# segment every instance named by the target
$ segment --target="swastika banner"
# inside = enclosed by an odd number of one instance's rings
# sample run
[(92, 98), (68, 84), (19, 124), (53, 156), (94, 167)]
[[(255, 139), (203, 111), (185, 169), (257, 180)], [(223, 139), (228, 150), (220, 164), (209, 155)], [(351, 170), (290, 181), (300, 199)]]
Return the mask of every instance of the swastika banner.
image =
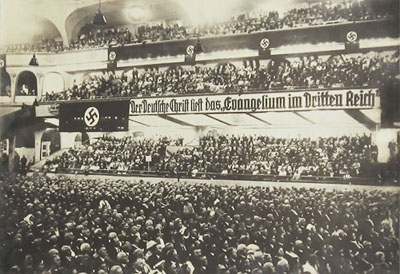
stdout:
[(109, 101), (107, 102), (95, 102), (73, 103), (69, 103), (61, 104), (59, 108), (59, 116), (60, 122), (59, 126), (61, 132), (103, 132), (126, 131), (128, 130), (128, 117), (129, 101)]

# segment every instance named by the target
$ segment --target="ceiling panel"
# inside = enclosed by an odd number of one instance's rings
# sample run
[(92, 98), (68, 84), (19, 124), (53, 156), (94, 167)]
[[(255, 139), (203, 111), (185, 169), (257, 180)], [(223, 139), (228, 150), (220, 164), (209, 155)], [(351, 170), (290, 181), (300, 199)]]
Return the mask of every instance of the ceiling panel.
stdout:
[(361, 124), (360, 123), (347, 114), (344, 110), (333, 110), (331, 111), (326, 110), (322, 111), (303, 111), (298, 113), (317, 124), (324, 125), (331, 125), (335, 126), (339, 125), (344, 126), (358, 126)]
[(377, 109), (370, 109), (366, 110), (359, 110), (375, 123), (381, 123), (381, 110)]
[(197, 126), (222, 126), (226, 125), (214, 119), (202, 114), (187, 114), (183, 115), (167, 115), (175, 119), (177, 119), (192, 125)]
[(130, 122), (137, 123), (141, 124), (142, 126), (144, 124), (150, 126), (178, 126), (178, 124), (167, 120), (155, 115), (147, 116), (132, 116), (128, 119), (130, 119)]
[(311, 123), (297, 115), (293, 112), (269, 112), (265, 113), (260, 113), (252, 114), (255, 116), (269, 123), (273, 126), (287, 126), (287, 125), (291, 126), (306, 125), (310, 125)]

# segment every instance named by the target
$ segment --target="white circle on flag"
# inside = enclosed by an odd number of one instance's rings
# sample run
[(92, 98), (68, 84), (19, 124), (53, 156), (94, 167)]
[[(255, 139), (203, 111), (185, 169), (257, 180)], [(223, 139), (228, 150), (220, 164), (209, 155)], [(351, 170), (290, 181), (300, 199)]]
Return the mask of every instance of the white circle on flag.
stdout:
[(95, 107), (89, 107), (85, 112), (84, 116), (84, 120), (86, 125), (92, 127), (97, 125), (99, 121), (100, 117), (98, 109)]
[(263, 38), (260, 42), (260, 46), (263, 50), (264, 49), (268, 48), (270, 44), (270, 40), (267, 38)]
[(189, 55), (194, 55), (195, 51), (195, 47), (193, 45), (189, 45), (186, 49), (186, 53)]
[(113, 61), (116, 59), (116, 53), (113, 51), (112, 50), (109, 54), (109, 58), (112, 62)]
[(348, 42), (355, 42), (357, 40), (358, 36), (356, 32), (354, 31), (349, 31), (346, 36)]

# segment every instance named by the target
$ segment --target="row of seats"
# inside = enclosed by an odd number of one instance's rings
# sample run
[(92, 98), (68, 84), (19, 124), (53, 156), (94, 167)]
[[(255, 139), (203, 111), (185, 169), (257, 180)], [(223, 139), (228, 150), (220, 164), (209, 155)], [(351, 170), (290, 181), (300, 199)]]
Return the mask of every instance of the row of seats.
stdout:
[(237, 67), (231, 64), (221, 64), (214, 67), (205, 66), (185, 67), (172, 67), (166, 70), (158, 69), (134, 70), (130, 73), (124, 73), (120, 75), (110, 72), (106, 72), (101, 75), (94, 75), (81, 83), (77, 83), (71, 88), (61, 92), (54, 92), (43, 94), (41, 101), (93, 99), (100, 98), (129, 97), (158, 96), (186, 94), (244, 92), (255, 90), (291, 89), (296, 88), (351, 87), (378, 87), (384, 82), (398, 74), (398, 53), (394, 54), (385, 52), (381, 53), (371, 53), (366, 54), (348, 55), (336, 55), (326, 59), (317, 56), (303, 57), (294, 60), (276, 59), (271, 60), (267, 65), (256, 66), (245, 65)]
[[(128, 173), (132, 171), (141, 171), (149, 169), (146, 157), (151, 156), (150, 168), (155, 172), (177, 174), (185, 174), (189, 176), (195, 176), (199, 173), (230, 174), (261, 174), (279, 176), (290, 176), (297, 180), (302, 176), (319, 176), (347, 178), (377, 176), (377, 172), (372, 172), (373, 163), (377, 163), (378, 150), (376, 145), (372, 144), (370, 136), (349, 136), (322, 138), (315, 140), (307, 138), (275, 138), (268, 136), (241, 136), (212, 135), (201, 137), (198, 146), (180, 146), (176, 149), (170, 151), (169, 146), (178, 144), (178, 140), (163, 137), (159, 139), (126, 137), (122, 138), (106, 137), (100, 138), (96, 141), (79, 148), (71, 148), (55, 158), (46, 162), (42, 169), (49, 171), (65, 171), (70, 172), (79, 171)], [(393, 150), (391, 157), (396, 158)], [(394, 179), (396, 174), (390, 174)]]

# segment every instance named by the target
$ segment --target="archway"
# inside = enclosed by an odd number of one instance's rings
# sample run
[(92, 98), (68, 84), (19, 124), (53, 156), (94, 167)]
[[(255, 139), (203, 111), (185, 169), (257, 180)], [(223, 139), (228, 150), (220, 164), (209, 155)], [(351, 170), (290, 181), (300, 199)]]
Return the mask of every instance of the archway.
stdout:
[(37, 80), (36, 76), (33, 72), (29, 71), (24, 71), (19, 74), (17, 81), (16, 88), (16, 95), (29, 96), (36, 96), (37, 94)]
[(9, 74), (6, 70), (2, 69), (1, 68), (0, 77), (0, 96), (11, 96), (11, 79)]
[(55, 72), (51, 72), (47, 74), (46, 74), (43, 81), (43, 90), (42, 95), (46, 94), (46, 93), (50, 94), (54, 92), (55, 93), (62, 92), (64, 89), (64, 79), (60, 73)]
[(16, 135), (16, 142), (15, 147), (18, 148), (23, 148), (21, 147), (30, 148), (34, 148), (35, 143), (35, 139), (34, 134), (31, 130), (26, 130), (22, 131)]
[(41, 138), (40, 157), (42, 159), (49, 156), (60, 149), (60, 135), (57, 129), (51, 129), (50, 130), (46, 130), (43, 134)]

